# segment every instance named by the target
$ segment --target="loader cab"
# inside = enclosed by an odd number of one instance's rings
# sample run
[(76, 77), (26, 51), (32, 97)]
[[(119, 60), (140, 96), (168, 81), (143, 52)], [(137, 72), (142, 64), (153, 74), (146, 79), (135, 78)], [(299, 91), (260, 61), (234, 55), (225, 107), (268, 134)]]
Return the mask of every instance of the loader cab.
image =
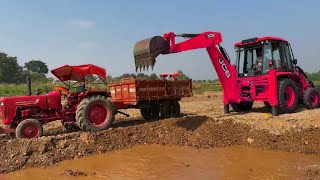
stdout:
[(238, 77), (259, 76), (268, 74), (270, 69), (274, 69), (277, 71), (284, 72), (293, 70), (296, 63), (296, 59), (294, 58), (290, 44), (285, 40), (280, 38), (274, 37), (263, 37), (261, 38), (253, 38), (241, 41), (235, 44), (236, 54), (237, 52), (236, 68), (237, 66)]

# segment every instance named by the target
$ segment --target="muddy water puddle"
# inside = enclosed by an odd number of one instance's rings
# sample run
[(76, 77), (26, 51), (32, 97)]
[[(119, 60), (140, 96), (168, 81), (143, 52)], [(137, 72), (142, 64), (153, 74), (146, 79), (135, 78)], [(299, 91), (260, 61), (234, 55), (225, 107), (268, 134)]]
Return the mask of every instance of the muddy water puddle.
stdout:
[(281, 179), (299, 179), (320, 178), (320, 156), (281, 152), (269, 151), (264, 151), (238, 146), (224, 148), (202, 149), (196, 149), (188, 147), (178, 147), (154, 145), (147, 145), (145, 146), (137, 146), (130, 149), (111, 152), (109, 153), (90, 156), (74, 160), (68, 160), (46, 168), (30, 168), (10, 173), (5, 175), (3, 179), (27, 179), (38, 180), (53, 179), (185, 179)]

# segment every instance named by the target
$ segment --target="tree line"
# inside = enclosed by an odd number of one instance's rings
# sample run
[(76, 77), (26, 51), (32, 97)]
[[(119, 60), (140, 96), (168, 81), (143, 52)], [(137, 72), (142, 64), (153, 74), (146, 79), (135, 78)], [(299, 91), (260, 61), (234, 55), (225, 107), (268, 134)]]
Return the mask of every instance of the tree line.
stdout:
[(40, 60), (33, 60), (26, 62), (23, 66), (19, 65), (17, 58), (18, 57), (8, 56), (7, 54), (0, 52), (0, 83), (14, 84), (18, 84), (25, 83), (26, 81), (27, 74), (29, 73), (29, 74), (33, 81), (38, 82), (44, 82), (53, 81), (53, 79), (51, 78), (46, 78), (46, 73), (47, 75), (49, 70), (46, 64)]
[[(33, 60), (26, 62), (22, 67), (18, 62), (17, 57), (9, 56), (7, 54), (0, 52), (0, 83), (13, 84), (24, 84), (26, 81), (27, 74), (28, 72), (33, 82), (45, 83), (48, 82), (53, 82), (54, 80), (53, 78), (49, 78), (46, 76), (49, 71), (48, 66), (43, 61), (39, 60)], [(120, 79), (125, 78), (133, 77), (134, 78), (140, 78), (153, 80), (159, 78), (157, 74), (153, 73), (149, 75), (142, 73), (135, 74), (133, 73), (125, 73), (120, 76), (114, 77), (108, 75), (108, 82), (118, 82)], [(313, 73), (306, 73), (311, 80), (316, 81), (320, 81), (320, 71)], [(182, 75), (178, 77), (178, 80), (183, 80), (190, 79), (188, 75), (185, 74), (181, 71), (177, 71)], [(195, 82), (214, 82), (219, 80), (195, 80)]]

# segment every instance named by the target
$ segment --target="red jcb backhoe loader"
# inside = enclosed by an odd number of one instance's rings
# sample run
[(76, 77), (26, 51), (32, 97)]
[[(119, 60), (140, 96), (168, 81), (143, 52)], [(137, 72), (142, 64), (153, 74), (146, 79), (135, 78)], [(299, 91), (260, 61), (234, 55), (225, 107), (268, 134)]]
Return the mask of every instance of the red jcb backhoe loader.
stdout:
[[(282, 38), (266, 36), (268, 37), (254, 38), (244, 40), (235, 44), (237, 56), (236, 64), (232, 65), (226, 51), (221, 47), (222, 37), (220, 32), (204, 32), (200, 34), (183, 34), (177, 35), (170, 31), (162, 36), (157, 36), (137, 42), (134, 47), (134, 53), (136, 72), (140, 67), (140, 71), (151, 66), (153, 68), (156, 62), (156, 57), (161, 54), (170, 54), (202, 48), (206, 48), (210, 58), (220, 80), (223, 90), (224, 113), (229, 113), (229, 104), (235, 112), (250, 111), (254, 101), (264, 102), (265, 105), (270, 108), (273, 115), (278, 115), (278, 113), (291, 113), (296, 111), (299, 103), (304, 103), (307, 109), (311, 109), (319, 107), (320, 90), (314, 86), (313, 81), (309, 81), (305, 73), (297, 64), (297, 60), (294, 58), (290, 44)], [(189, 39), (176, 44), (176, 37), (188, 38)]]

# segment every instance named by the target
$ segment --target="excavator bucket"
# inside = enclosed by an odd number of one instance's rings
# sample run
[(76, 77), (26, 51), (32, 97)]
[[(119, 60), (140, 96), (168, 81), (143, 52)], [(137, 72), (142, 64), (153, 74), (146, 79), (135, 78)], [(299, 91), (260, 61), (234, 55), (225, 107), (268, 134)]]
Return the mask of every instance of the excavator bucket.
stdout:
[(154, 37), (142, 40), (136, 43), (133, 50), (134, 54), (135, 63), (136, 71), (139, 69), (143, 69), (143, 70), (147, 69), (151, 66), (153, 71), (153, 68), (156, 62), (156, 57), (161, 54), (168, 53), (169, 53), (170, 46), (169, 44), (163, 37), (159, 36), (154, 36)]

